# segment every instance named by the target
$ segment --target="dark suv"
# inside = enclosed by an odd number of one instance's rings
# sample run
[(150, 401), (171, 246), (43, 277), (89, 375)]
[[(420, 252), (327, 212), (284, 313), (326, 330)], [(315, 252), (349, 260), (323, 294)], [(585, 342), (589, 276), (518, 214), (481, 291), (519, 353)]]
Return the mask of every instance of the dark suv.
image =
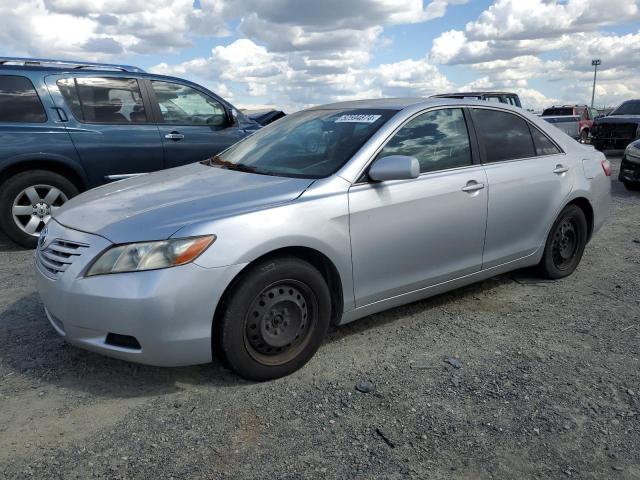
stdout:
[(0, 58), (0, 226), (8, 236), (23, 246), (34, 247), (40, 232), (53, 211), (79, 192), (112, 181), (202, 160), (225, 149), (261, 127), (226, 101), (199, 85), (177, 78), (146, 73), (135, 67), (50, 60)]

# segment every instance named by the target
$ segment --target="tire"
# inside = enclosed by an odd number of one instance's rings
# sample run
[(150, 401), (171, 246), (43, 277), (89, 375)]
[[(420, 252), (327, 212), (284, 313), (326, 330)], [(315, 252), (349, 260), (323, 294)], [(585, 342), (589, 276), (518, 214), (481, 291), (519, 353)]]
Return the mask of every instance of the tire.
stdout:
[(640, 191), (640, 182), (634, 182), (624, 181), (623, 183), (626, 189), (630, 191)]
[(19, 173), (7, 179), (0, 187), (0, 227), (10, 239), (22, 246), (28, 248), (35, 248), (40, 232), (50, 217), (51, 211), (59, 207), (69, 199), (78, 194), (78, 190), (72, 182), (57, 173), (45, 170), (32, 170)]
[(321, 344), (330, 323), (331, 311), (331, 297), (328, 286), (320, 272), (309, 263), (294, 257), (281, 257), (266, 260), (251, 267), (232, 287), (233, 294), (223, 306), (223, 312), (214, 328), (214, 351), (221, 353), (229, 367), (242, 377), (251, 380), (262, 381), (283, 377), (299, 369), (310, 360)]
[(589, 137), (589, 133), (587, 129), (583, 129), (580, 134), (580, 143), (586, 144), (587, 142), (588, 144)]
[(571, 275), (577, 267), (582, 257), (587, 240), (588, 230), (586, 218), (582, 209), (575, 205), (567, 205), (560, 214), (554, 223), (549, 233), (542, 258), (538, 266), (541, 275), (550, 279), (559, 279)]

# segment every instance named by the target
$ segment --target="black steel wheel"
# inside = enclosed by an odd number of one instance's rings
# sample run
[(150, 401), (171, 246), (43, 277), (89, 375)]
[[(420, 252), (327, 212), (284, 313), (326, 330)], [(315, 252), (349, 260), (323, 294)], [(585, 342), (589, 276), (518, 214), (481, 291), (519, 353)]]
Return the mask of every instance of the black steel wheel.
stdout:
[(330, 322), (331, 310), (331, 296), (325, 279), (314, 266), (303, 260), (291, 257), (269, 259), (248, 268), (229, 288), (231, 294), (224, 300), (221, 313), (215, 320), (212, 333), (214, 351), (221, 355), (231, 368), (242, 377), (253, 380), (268, 380), (288, 375), (303, 366), (315, 353), (321, 344)]
[(576, 205), (568, 205), (560, 214), (552, 226), (546, 242), (542, 259), (539, 265), (542, 274), (547, 278), (556, 279), (568, 276), (576, 269), (582, 257), (587, 240), (588, 230), (586, 218), (582, 209)]
[(318, 311), (317, 298), (308, 285), (293, 279), (287, 279), (275, 283), (263, 289), (253, 300), (245, 317), (245, 345), (250, 355), (257, 361), (266, 365), (282, 365), (295, 358), (308, 342), (310, 333), (314, 330), (314, 323), (317, 319)]

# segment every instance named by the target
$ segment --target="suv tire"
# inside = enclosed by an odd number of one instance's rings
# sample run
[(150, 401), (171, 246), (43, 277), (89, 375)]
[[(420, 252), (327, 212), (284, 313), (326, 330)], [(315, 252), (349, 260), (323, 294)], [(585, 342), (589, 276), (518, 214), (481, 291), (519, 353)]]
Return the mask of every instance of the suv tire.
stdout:
[(13, 175), (4, 181), (0, 187), (0, 226), (7, 236), (20, 245), (27, 248), (36, 248), (39, 233), (54, 210), (79, 193), (78, 189), (71, 181), (59, 174), (45, 170), (30, 170)]

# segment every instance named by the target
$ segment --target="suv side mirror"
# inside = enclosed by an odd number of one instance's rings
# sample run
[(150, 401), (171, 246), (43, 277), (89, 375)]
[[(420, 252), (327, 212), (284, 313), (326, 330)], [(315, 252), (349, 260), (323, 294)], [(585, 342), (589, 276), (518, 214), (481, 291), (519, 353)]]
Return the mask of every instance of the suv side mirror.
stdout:
[(418, 177), (420, 172), (420, 168), (418, 160), (414, 157), (399, 155), (393, 155), (377, 159), (371, 167), (368, 174), (370, 179), (379, 182), (391, 180), (398, 180), (413, 179)]

